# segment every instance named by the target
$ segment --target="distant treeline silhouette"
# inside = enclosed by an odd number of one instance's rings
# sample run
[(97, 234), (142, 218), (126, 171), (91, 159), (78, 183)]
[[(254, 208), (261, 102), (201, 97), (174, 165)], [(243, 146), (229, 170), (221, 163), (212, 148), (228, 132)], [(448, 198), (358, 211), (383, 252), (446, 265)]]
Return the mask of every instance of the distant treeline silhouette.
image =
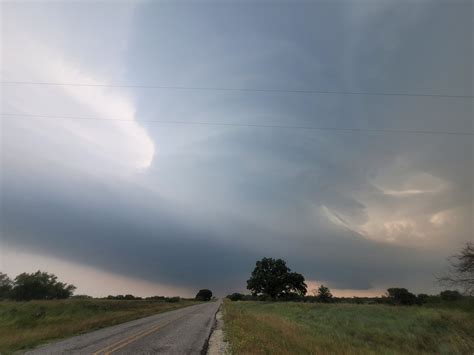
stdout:
[(105, 298), (105, 299), (114, 300), (141, 300), (170, 302), (171, 303), (178, 302), (183, 298), (176, 296), (171, 297), (161, 296), (156, 296), (144, 297), (136, 296), (129, 294), (125, 294), (127, 295), (115, 295), (117, 296), (110, 295), (106, 297)]
[[(385, 295), (374, 297), (337, 297), (333, 296), (329, 297), (320, 294), (300, 296), (294, 295), (274, 299), (265, 295), (258, 295), (235, 293), (226, 296), (230, 301), (278, 301), (283, 302), (288, 301), (297, 302), (320, 303), (341, 303), (364, 304), (410, 305), (422, 305), (428, 303), (434, 303), (442, 301), (457, 301), (463, 299), (472, 299), (472, 296), (463, 296), (458, 290), (446, 290), (437, 295), (420, 294), (416, 295), (403, 288), (390, 288)], [(327, 288), (323, 284), (322, 287)]]
[[(73, 295), (76, 286), (59, 281), (56, 275), (38, 270), (33, 273), (21, 273), (12, 280), (7, 274), (0, 272), (0, 300), (30, 301), (31, 300), (48, 300), (74, 298), (75, 299), (91, 299), (94, 297), (87, 295)], [(155, 301), (175, 303), (186, 299), (177, 296), (171, 297), (161, 296), (141, 297), (130, 294), (124, 295), (110, 295), (106, 297), (99, 297), (99, 299), (116, 300), (125, 300), (123, 301), (136, 300)]]
[[(353, 298), (342, 297), (338, 298), (333, 296), (329, 288), (322, 284), (317, 290), (313, 291), (314, 295), (306, 295), (307, 291), (307, 287), (303, 275), (291, 271), (283, 259), (263, 258), (257, 262), (249, 280), (247, 282), (247, 288), (252, 294), (233, 293), (226, 297), (232, 301), (288, 301), (311, 302), (329, 303), (342, 302), (376, 304), (407, 305), (421, 305), (433, 300), (455, 301), (464, 297), (458, 290), (446, 290), (442, 292), (437, 296), (431, 296), (423, 293), (416, 295), (410, 292), (405, 288), (392, 287), (388, 289), (385, 295), (378, 297), (351, 297)], [(462, 254), (464, 258), (467, 250), (472, 252), (472, 245), (468, 243)], [(471, 258), (471, 269), (473, 264)]]

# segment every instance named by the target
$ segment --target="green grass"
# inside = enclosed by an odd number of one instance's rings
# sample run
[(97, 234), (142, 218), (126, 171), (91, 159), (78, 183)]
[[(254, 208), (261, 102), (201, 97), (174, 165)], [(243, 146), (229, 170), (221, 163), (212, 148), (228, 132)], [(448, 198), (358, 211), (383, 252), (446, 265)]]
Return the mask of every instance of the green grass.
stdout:
[(187, 306), (198, 303), (193, 301), (182, 301), (174, 303), (159, 301), (135, 300), (127, 301), (121, 300), (72, 299), (68, 300), (37, 301), (23, 302), (0, 302), (0, 354), (8, 354), (20, 350), (31, 348), (43, 343), (62, 338), (146, 316)]
[(285, 302), (274, 303), (254, 302), (237, 302), (225, 301), (224, 306), (224, 332), (234, 354), (351, 354), (474, 354), (474, 313), (472, 307), (412, 306), (366, 305), (344, 304), (316, 304)]

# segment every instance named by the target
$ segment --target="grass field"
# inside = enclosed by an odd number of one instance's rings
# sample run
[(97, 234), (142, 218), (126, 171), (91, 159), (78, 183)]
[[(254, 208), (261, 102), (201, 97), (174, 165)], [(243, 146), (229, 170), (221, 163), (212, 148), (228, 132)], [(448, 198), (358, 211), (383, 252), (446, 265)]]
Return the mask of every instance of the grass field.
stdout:
[(68, 300), (17, 302), (0, 302), (0, 354), (8, 354), (18, 350), (30, 348), (45, 342), (104, 327), (146, 316), (195, 304), (193, 301), (181, 301), (174, 303), (159, 301), (135, 300), (126, 301), (122, 300), (72, 299)]
[(336, 354), (394, 354), (398, 353), (409, 354), (435, 353), (440, 354), (474, 354), (474, 312), (472, 307), (414, 306), (365, 305), (347, 304), (315, 304), (287, 302), (283, 303), (247, 302), (232, 302), (227, 300), (224, 304), (224, 329), (226, 338), (234, 354)]

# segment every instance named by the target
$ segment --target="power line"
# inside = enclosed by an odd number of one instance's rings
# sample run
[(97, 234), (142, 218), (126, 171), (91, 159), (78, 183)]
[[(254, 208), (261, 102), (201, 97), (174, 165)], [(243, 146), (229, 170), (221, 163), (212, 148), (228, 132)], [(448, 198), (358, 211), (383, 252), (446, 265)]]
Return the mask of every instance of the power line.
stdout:
[(344, 96), (348, 95), (357, 96), (382, 96), (415, 97), (447, 98), (468, 99), (474, 98), (474, 95), (457, 95), (435, 94), (411, 93), (368, 92), (356, 91), (344, 91), (322, 90), (305, 90), (283, 89), (234, 88), (226, 87), (201, 87), (179, 86), (144, 85), (122, 84), (97, 84), (75, 83), (40, 82), (26, 81), (0, 81), (1, 85), (34, 85), (57, 86), (95, 87), (137, 88), (146, 89), (176, 90), (185, 91), (211, 91), (234, 92), (253, 92), (276, 93), (312, 94), (329, 95), (340, 95)]
[(446, 131), (412, 130), (383, 129), (355, 128), (325, 127), (288, 125), (262, 124), (228, 123), (218, 122), (196, 121), (156, 120), (145, 119), (143, 120), (135, 120), (131, 119), (95, 117), (65, 116), (25, 114), (0, 113), (1, 116), (6, 117), (18, 117), (31, 118), (35, 117), (39, 118), (56, 119), (90, 120), (128, 122), (136, 122), (134, 123), (146, 122), (159, 124), (180, 125), (211, 126), (243, 127), (254, 128), (277, 129), (315, 130), (316, 131), (338, 131), (349, 132), (382, 133), (415, 134), (444, 135), (474, 136), (474, 132)]

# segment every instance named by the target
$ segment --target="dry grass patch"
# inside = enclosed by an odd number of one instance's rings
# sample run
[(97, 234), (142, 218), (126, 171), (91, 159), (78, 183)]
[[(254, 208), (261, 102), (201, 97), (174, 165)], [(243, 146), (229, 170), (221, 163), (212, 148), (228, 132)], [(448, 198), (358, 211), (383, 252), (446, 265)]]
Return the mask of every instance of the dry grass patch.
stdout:
[(0, 354), (8, 354), (18, 350), (22, 350), (34, 347), (40, 344), (112, 325), (147, 316), (192, 305), (198, 303), (193, 301), (183, 301), (172, 303), (161, 301), (133, 300), (98, 300), (94, 299), (78, 300), (69, 300), (38, 301), (22, 302), (0, 302)]
[(225, 334), (235, 354), (392, 354), (400, 353), (407, 354), (472, 354), (474, 349), (474, 314), (472, 309), (447, 309), (427, 307), (397, 307), (378, 305), (326, 304), (239, 302), (226, 301), (224, 305)]

